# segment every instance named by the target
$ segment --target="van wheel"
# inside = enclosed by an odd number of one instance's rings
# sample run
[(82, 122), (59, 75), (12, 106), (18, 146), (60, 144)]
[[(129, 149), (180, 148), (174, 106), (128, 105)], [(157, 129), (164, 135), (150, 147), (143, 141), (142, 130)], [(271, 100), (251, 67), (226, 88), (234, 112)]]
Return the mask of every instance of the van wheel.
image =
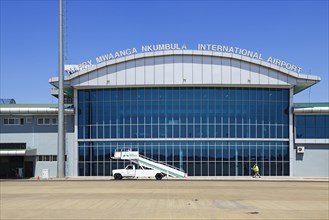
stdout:
[(114, 179), (117, 180), (121, 180), (122, 179), (122, 175), (118, 173), (114, 174)]
[(156, 180), (161, 180), (162, 178), (162, 174), (161, 173), (157, 173), (155, 176)]

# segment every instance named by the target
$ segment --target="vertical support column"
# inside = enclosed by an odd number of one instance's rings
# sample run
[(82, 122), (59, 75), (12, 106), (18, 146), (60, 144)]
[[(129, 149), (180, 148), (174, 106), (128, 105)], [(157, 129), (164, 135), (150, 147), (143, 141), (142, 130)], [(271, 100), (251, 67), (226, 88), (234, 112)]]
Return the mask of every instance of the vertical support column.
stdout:
[(239, 146), (235, 145), (235, 159), (236, 157), (235, 162), (235, 169), (236, 175), (234, 176), (238, 176), (238, 147)]
[(74, 121), (74, 128), (73, 143), (73, 147), (72, 145), (73, 151), (73, 159), (72, 157), (73, 162), (73, 166), (72, 175), (74, 176), (78, 176), (79, 174), (79, 170), (78, 172), (79, 167), (79, 163), (78, 158), (79, 158), (78, 151), (78, 114), (75, 113), (78, 112), (78, 90), (74, 89), (74, 100), (73, 100), (75, 108)]
[(179, 158), (179, 165), (180, 169), (183, 169), (183, 154), (182, 147), (180, 144)]
[(289, 176), (294, 176), (294, 139), (294, 135), (293, 128), (294, 130), (293, 121), (293, 95), (294, 93), (293, 88), (290, 88), (289, 95), (289, 170)]
[(65, 175), (64, 169), (65, 165), (65, 147), (64, 116), (64, 69), (63, 36), (63, 0), (59, 0), (59, 85), (58, 106), (58, 141), (57, 162), (57, 177), (62, 179)]

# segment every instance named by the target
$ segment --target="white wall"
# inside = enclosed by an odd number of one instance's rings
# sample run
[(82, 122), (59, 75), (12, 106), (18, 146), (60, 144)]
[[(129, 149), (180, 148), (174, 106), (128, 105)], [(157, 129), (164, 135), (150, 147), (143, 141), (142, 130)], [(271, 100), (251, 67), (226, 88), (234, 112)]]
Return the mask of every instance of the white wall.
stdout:
[(295, 147), (294, 154), (294, 176), (313, 177), (329, 177), (329, 148), (328, 144), (299, 144), (295, 146), (304, 146), (305, 148), (305, 153), (303, 154), (297, 153), (296, 149)]
[(211, 56), (206, 56), (198, 54), (189, 54), (185, 55), (179, 54), (174, 55), (142, 57), (138, 59), (120, 62), (110, 64), (102, 68), (96, 69), (86, 73), (82, 73), (71, 80), (71, 86), (75, 87), (86, 86), (94, 87), (105, 86), (127, 86), (162, 85), (211, 85), (232, 86), (236, 85), (253, 86), (265, 86), (263, 85), (283, 86), (287, 87), (295, 84), (296, 80), (292, 80), (291, 77), (276, 70), (253, 63), (232, 58)]

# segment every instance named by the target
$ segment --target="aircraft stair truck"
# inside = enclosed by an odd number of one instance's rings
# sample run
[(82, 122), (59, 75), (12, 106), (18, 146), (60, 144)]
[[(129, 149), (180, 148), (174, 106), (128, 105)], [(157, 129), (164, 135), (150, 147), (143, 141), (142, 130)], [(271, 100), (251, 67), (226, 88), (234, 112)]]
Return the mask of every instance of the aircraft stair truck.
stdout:
[(111, 159), (116, 159), (129, 160), (134, 163), (129, 165), (124, 169), (118, 169), (112, 170), (112, 174), (115, 180), (119, 180), (123, 178), (151, 178), (155, 177), (157, 180), (161, 180), (165, 176), (177, 178), (184, 178), (188, 175), (182, 170), (171, 165), (156, 161), (139, 154), (138, 151), (127, 150), (125, 151), (115, 151), (114, 155)]

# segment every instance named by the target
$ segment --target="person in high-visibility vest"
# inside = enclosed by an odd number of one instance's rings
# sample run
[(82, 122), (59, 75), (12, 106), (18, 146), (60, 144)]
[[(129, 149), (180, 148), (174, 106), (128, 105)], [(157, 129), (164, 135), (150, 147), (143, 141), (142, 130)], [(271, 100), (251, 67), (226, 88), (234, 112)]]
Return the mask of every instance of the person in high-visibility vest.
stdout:
[(257, 177), (257, 175), (260, 179), (261, 177), (259, 173), (259, 168), (257, 164), (258, 163), (254, 164), (254, 167), (253, 165), (252, 169), (254, 173), (253, 178)]

